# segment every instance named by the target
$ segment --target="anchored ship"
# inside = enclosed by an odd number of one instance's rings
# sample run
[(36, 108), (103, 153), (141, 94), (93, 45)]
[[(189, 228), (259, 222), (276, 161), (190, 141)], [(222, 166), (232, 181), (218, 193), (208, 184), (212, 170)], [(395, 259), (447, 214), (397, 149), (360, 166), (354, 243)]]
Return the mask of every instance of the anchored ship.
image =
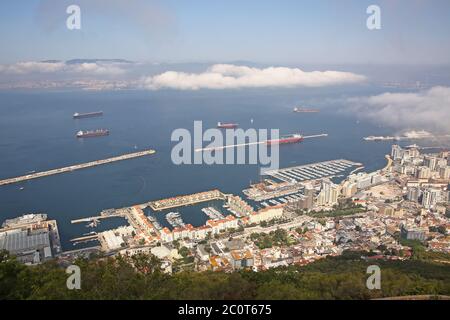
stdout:
[(76, 135), (77, 138), (83, 138), (94, 137), (105, 136), (109, 135), (109, 130), (103, 129), (99, 129), (97, 130), (79, 131)]
[(295, 107), (293, 110), (293, 112), (300, 113), (316, 113), (320, 111), (317, 109), (313, 109), (303, 108)]
[(238, 126), (238, 124), (234, 123), (226, 123), (218, 122), (217, 125), (218, 128), (226, 129), (230, 129), (237, 128)]
[(268, 140), (267, 139), (266, 144), (270, 145), (275, 144), (284, 144), (297, 143), (302, 141), (304, 137), (302, 135), (298, 134), (293, 134), (291, 135), (283, 136), (279, 139)]
[(77, 113), (73, 114), (73, 118), (75, 119), (79, 119), (93, 117), (101, 116), (103, 115), (103, 111), (96, 111), (98, 112), (82, 113)]

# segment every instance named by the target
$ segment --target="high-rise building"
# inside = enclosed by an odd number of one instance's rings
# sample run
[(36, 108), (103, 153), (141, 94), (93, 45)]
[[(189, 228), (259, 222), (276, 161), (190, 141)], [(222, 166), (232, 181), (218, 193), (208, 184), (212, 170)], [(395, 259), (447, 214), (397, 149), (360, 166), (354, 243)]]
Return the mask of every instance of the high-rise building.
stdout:
[(407, 191), (407, 199), (410, 201), (418, 202), (420, 195), (420, 189), (417, 187), (409, 187)]
[(291, 211), (295, 212), (297, 210), (308, 210), (312, 209), (313, 205), (313, 198), (314, 197), (310, 196), (301, 195), (297, 201), (292, 202), (288, 203), (285, 207), (285, 211), (287, 212)]
[(417, 178), (422, 179), (429, 179), (431, 176), (431, 170), (430, 168), (425, 166), (421, 166), (417, 171), (417, 175), (416, 173)]
[(329, 180), (328, 179), (322, 181), (322, 187), (320, 192), (318, 196), (317, 203), (319, 205), (333, 205), (337, 203), (340, 190), (340, 187)]
[(416, 175), (416, 167), (411, 165), (402, 165), (401, 168), (401, 172), (402, 174), (411, 175)]
[(347, 198), (352, 197), (357, 191), (357, 187), (356, 183), (353, 183), (349, 181), (347, 181), (343, 184), (342, 189), (342, 195)]
[(398, 145), (392, 145), (391, 152), (391, 156), (393, 160), (398, 160), (402, 159), (404, 152), (404, 150)]
[(439, 189), (428, 189), (423, 192), (422, 202), (422, 206), (426, 208), (427, 209), (434, 207), (438, 202), (442, 201), (441, 194), (442, 196), (442, 191)]
[(443, 179), (450, 179), (450, 166), (444, 166), (446, 167), (441, 167), (439, 171), (440, 178)]
[(424, 165), (428, 167), (431, 171), (435, 171), (437, 167), (438, 159), (436, 157), (428, 156), (430, 157), (425, 157), (424, 161)]
[(420, 154), (419, 149), (414, 147), (412, 148), (410, 148), (409, 151), (409, 156), (413, 158), (417, 158)]
[(445, 167), (447, 166), (447, 159), (443, 158), (438, 158), (437, 165), (438, 168)]

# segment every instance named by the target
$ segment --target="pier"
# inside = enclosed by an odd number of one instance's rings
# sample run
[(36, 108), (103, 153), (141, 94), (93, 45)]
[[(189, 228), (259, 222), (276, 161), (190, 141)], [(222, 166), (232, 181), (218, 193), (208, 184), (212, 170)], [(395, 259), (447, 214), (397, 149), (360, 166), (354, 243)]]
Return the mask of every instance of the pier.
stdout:
[(74, 243), (83, 242), (98, 240), (98, 234), (94, 234), (96, 235), (92, 235), (80, 237), (69, 240)]
[(134, 158), (141, 157), (154, 154), (157, 151), (149, 149), (151, 150), (147, 150), (123, 155), (106, 159), (89, 162), (70, 166), (57, 169), (53, 169), (48, 171), (40, 172), (35, 173), (8, 179), (0, 180), (0, 186), (5, 185), (17, 183), (25, 181), (49, 176), (73, 171), (87, 168), (106, 164), (114, 162), (126, 160)]
[(122, 215), (118, 215), (114, 216), (100, 216), (90, 217), (73, 220), (71, 220), (71, 224), (83, 223), (96, 222), (97, 222), (102, 219), (105, 219), (113, 217), (125, 217)]
[(266, 171), (264, 174), (285, 182), (299, 182), (335, 176), (344, 172), (350, 168), (356, 166), (361, 166), (362, 164), (342, 159), (338, 159), (340, 160), (335, 160), (315, 163), (311, 164), (293, 167), (275, 170)]

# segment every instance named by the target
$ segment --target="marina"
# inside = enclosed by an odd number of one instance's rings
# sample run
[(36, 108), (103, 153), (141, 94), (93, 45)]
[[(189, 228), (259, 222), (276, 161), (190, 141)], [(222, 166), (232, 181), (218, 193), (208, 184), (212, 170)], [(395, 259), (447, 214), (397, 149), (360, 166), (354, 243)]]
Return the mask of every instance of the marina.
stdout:
[(361, 164), (347, 160), (339, 159), (340, 160), (335, 160), (315, 163), (311, 164), (275, 170), (266, 171), (264, 174), (285, 182), (301, 182), (309, 180), (317, 179), (336, 176), (355, 166), (361, 166)]
[(33, 173), (22, 176), (0, 180), (0, 186), (5, 185), (17, 183), (30, 180), (49, 176), (59, 174), (65, 173), (92, 167), (106, 164), (145, 156), (152, 155), (157, 151), (150, 149), (148, 150), (142, 151), (123, 155), (106, 159), (89, 162), (51, 170), (40, 172)]
[(294, 194), (287, 196), (274, 199), (275, 202), (280, 202), (285, 204), (288, 203), (296, 202), (296, 201), (300, 200), (303, 195), (300, 193), (296, 194)]

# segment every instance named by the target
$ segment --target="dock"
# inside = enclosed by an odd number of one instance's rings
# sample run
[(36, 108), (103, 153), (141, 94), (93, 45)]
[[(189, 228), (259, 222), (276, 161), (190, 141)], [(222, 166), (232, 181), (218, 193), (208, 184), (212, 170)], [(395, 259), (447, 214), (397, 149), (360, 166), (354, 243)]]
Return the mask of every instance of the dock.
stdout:
[(299, 166), (275, 170), (266, 171), (264, 174), (285, 182), (299, 182), (335, 176), (344, 172), (352, 167), (357, 166), (361, 166), (362, 164), (342, 159), (334, 160), (321, 162)]
[(85, 236), (81, 237), (72, 239), (70, 241), (75, 243), (80, 242), (84, 242), (98, 240), (98, 234), (93, 235)]
[(114, 216), (99, 216), (83, 218), (79, 219), (71, 220), (71, 224), (83, 223), (87, 223), (102, 220), (100, 219), (105, 219), (113, 217), (124, 217), (121, 215), (118, 215)]
[(106, 164), (135, 158), (140, 157), (151, 155), (155, 153), (155, 150), (148, 150), (127, 154), (122, 155), (106, 159), (89, 162), (70, 166), (57, 169), (53, 169), (48, 171), (39, 172), (35, 173), (8, 179), (0, 180), (0, 186), (17, 183), (33, 179), (35, 179), (63, 173), (70, 172), (87, 168)]

